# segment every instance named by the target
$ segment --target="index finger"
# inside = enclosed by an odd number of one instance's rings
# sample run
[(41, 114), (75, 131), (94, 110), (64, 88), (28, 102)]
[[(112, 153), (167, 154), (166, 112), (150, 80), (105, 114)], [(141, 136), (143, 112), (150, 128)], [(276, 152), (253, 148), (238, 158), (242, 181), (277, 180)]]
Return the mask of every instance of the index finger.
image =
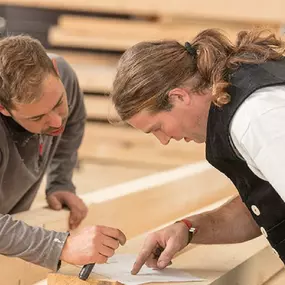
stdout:
[(138, 273), (142, 267), (146, 262), (148, 259), (152, 254), (157, 245), (157, 241), (154, 239), (147, 239), (144, 244), (143, 247), (140, 252), (136, 259), (135, 263), (133, 266), (131, 273), (132, 274), (134, 275)]

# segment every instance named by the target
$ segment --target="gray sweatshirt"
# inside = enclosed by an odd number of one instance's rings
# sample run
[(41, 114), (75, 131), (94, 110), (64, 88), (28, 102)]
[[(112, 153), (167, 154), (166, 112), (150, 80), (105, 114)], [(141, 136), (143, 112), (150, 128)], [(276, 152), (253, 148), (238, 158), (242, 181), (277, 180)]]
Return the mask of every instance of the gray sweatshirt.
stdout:
[(53, 54), (49, 54), (50, 58), (55, 58), (56, 60), (61, 79), (65, 87), (67, 94), (69, 109), (69, 115), (66, 127), (64, 133), (60, 136), (56, 137), (48, 136), (42, 136), (43, 140), (43, 153), (41, 158), (39, 154), (39, 135), (28, 132), (14, 121), (11, 117), (7, 117), (1, 114), (0, 119), (0, 237), (0, 253), (7, 256), (18, 257), (25, 260), (53, 270), (57, 270), (60, 255), (68, 234), (63, 232), (48, 231), (42, 228), (29, 226), (21, 221), (16, 221), (9, 215), (30, 209), (32, 203), (42, 181), (44, 174), (48, 174), (46, 193), (48, 194), (60, 190), (75, 192), (75, 187), (72, 182), (72, 175), (77, 159), (77, 150), (81, 143), (83, 137), (86, 114), (83, 99), (83, 95), (79, 87), (78, 81), (74, 72), (63, 58)]

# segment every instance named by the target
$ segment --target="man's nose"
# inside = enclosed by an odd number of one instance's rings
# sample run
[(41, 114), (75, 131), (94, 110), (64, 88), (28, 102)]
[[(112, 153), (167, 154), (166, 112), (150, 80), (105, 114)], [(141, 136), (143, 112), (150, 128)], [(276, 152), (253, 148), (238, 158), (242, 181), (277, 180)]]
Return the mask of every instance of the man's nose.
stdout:
[(49, 127), (56, 128), (60, 128), (62, 125), (62, 117), (58, 114), (54, 112), (52, 112), (49, 117)]

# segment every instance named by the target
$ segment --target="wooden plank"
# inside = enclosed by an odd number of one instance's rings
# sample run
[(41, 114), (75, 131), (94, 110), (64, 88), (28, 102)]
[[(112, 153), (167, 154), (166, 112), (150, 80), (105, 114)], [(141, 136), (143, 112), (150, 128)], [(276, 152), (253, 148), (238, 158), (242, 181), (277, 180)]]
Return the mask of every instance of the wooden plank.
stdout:
[(86, 0), (75, 0), (73, 1), (63, 0), (0, 0), (0, 4), (18, 5), (32, 7), (40, 7), (54, 9), (74, 10), (94, 12), (128, 13), (134, 15), (174, 15), (178, 16), (211, 18), (217, 20), (217, 19), (256, 22), (281, 23), (284, 21), (284, 1), (280, 0), (272, 0), (269, 5), (266, 1), (252, 0), (250, 1), (242, 0), (235, 2), (224, 0), (217, 0), (213, 2), (212, 0), (205, 0), (194, 5), (187, 0), (168, 0), (167, 3), (162, 0), (158, 0), (154, 1), (150, 0), (141, 1), (123, 0), (94, 1)]
[(171, 22), (161, 21), (151, 22), (149, 21), (127, 20), (111, 18), (102, 18), (83, 16), (61, 15), (58, 20), (58, 26), (63, 29), (72, 31), (76, 30), (91, 34), (102, 35), (109, 37), (113, 36), (118, 37), (141, 37), (141, 40), (151, 40), (169, 38), (174, 37), (183, 40), (189, 39), (190, 35), (194, 35), (202, 30), (209, 28), (218, 28), (223, 30), (230, 35), (234, 35), (239, 31), (243, 29), (249, 29), (258, 25), (256, 24), (241, 22), (237, 22), (230, 20), (221, 21), (196, 18), (183, 18), (177, 19), (173, 17)]
[[(110, 121), (108, 120), (114, 121), (118, 121), (120, 120), (118, 115), (116, 111), (111, 102), (110, 98), (107, 96), (86, 95), (85, 95), (84, 98), (86, 109), (87, 114), (88, 118), (92, 119), (96, 119)], [(94, 78), (93, 81), (94, 83)]]
[[(206, 206), (228, 196), (236, 193), (230, 181), (223, 175), (204, 161), (194, 164), (156, 173), (116, 185), (105, 187), (90, 193), (78, 194), (90, 208), (89, 216), (84, 223), (91, 224), (107, 224), (121, 228), (127, 232), (128, 237), (132, 237), (182, 215)], [(37, 209), (13, 215), (15, 218), (23, 220), (31, 225), (43, 225), (47, 228), (61, 230), (66, 230), (66, 223), (68, 216), (68, 211), (54, 211), (47, 209)], [(135, 204), (137, 210), (132, 214), (132, 218), (138, 222), (130, 227), (131, 222), (129, 213), (131, 212)], [(146, 219), (146, 214), (144, 210), (145, 205), (148, 205), (149, 209), (147, 213), (152, 219)], [(169, 214), (169, 205), (172, 205), (172, 210)], [(173, 197), (175, 197), (175, 203), (173, 203)], [(178, 188), (180, 195), (177, 195)]]
[(120, 56), (118, 55), (107, 53), (102, 53), (84, 52), (73, 51), (54, 49), (48, 49), (46, 53), (50, 53), (57, 54), (65, 58), (69, 63), (74, 64), (83, 64), (96, 65), (109, 66), (113, 66), (117, 65)]
[(138, 42), (138, 39), (129, 39), (111, 38), (107, 38), (104, 36), (87, 35), (87, 34), (77, 31), (73, 31), (65, 30), (55, 26), (49, 29), (48, 40), (50, 44), (65, 47), (72, 47), (81, 48), (111, 50), (118, 51), (122, 51)]
[[(282, 262), (274, 255), (268, 246), (268, 243), (263, 236), (244, 243), (227, 245), (190, 245), (180, 253), (176, 255), (170, 268), (174, 268), (181, 269), (201, 278), (205, 279), (205, 281), (193, 282), (185, 282), (182, 284), (203, 285), (221, 285), (236, 284), (245, 285), (250, 284), (259, 285), (263, 284), (273, 275), (280, 270), (283, 266)], [(137, 254), (143, 243), (145, 235), (130, 240), (126, 246), (118, 249), (117, 253), (128, 253)], [(67, 265), (59, 271), (66, 276), (78, 276), (80, 268), (75, 266)], [(101, 281), (101, 277), (92, 273), (90, 277)], [(177, 285), (182, 283), (173, 283)], [(47, 284), (43, 282), (40, 284)], [(155, 283), (148, 283), (151, 285)], [(160, 283), (164, 285), (165, 283)]]
[[(149, 232), (145, 232), (145, 233), (137, 237), (130, 240), (123, 248), (119, 249), (120, 254), (121, 253), (126, 253), (130, 252), (133, 253), (137, 253), (138, 248), (142, 245), (142, 243), (146, 236)], [(192, 215), (202, 212), (214, 209), (223, 204), (228, 200), (232, 198), (228, 197), (227, 197), (216, 202), (201, 208), (197, 211), (192, 212), (187, 215), (187, 216), (191, 214)], [(74, 276), (74, 267), (69, 265), (63, 264), (64, 268), (64, 273), (65, 273), (62, 277), (70, 276)], [(179, 253), (176, 255), (178, 256), (186, 252), (190, 249), (194, 249), (195, 245), (190, 245), (185, 249), (183, 250)], [(158, 228), (152, 229), (152, 231), (157, 230), (171, 224), (175, 222), (177, 220), (172, 220), (167, 223), (160, 226)], [(47, 285), (47, 279), (40, 281), (33, 285)], [(93, 279), (92, 276), (94, 276), (93, 274), (89, 280), (88, 281), (91, 279), (99, 281), (108, 281), (108, 280), (100, 278), (99, 280), (97, 279)], [(185, 217), (186, 216), (182, 216), (181, 219)], [(49, 274), (52, 275), (54, 274)]]
[(62, 56), (71, 66), (74, 70), (78, 78), (81, 89), (85, 92), (94, 93), (102, 93), (106, 94), (110, 92), (116, 71), (116, 66), (119, 60), (119, 56), (109, 54), (89, 53), (88, 52), (82, 53), (66, 51), (54, 50), (48, 50), (47, 53), (53, 53)]
[[(204, 162), (202, 163), (151, 175), (143, 178), (104, 188), (91, 194), (87, 193), (80, 196), (89, 207), (89, 214), (82, 226), (87, 225), (102, 224), (117, 227), (123, 230), (129, 239), (157, 227), (186, 215), (191, 212), (225, 198), (236, 193), (228, 179)], [(29, 285), (46, 277), (47, 270), (17, 259), (11, 259), (1, 256), (0, 258), (1, 270), (1, 280), (5, 280), (5, 284), (14, 284)], [(37, 209), (32, 211), (16, 214), (13, 218), (22, 220), (31, 225), (36, 226), (40, 225), (48, 229), (63, 231), (67, 230), (67, 222), (69, 214), (67, 211), (52, 211), (48, 209)], [(11, 269), (18, 270), (13, 275)], [(149, 211), (144, 211), (147, 204)], [(169, 205), (171, 205), (171, 211), (169, 211)]]
[(123, 285), (122, 283), (110, 280), (105, 279), (98, 280), (90, 278), (87, 279), (89, 280), (84, 281), (79, 279), (78, 276), (71, 276), (60, 274), (49, 274), (48, 277), (47, 284), (50, 285), (89, 285), (87, 284), (94, 285)]
[(205, 159), (204, 144), (186, 143), (184, 141), (176, 142), (170, 142), (170, 146), (164, 146), (154, 137), (148, 136), (136, 130), (121, 127), (103, 126), (99, 124), (88, 123), (82, 144), (79, 150), (79, 157), (84, 161), (93, 161), (99, 163), (110, 163), (118, 165), (136, 165), (140, 167), (150, 167), (160, 169), (166, 169), (172, 167), (180, 166)]
[[(270, 276), (280, 275), (278, 274), (284, 270), (279, 271), (283, 266), (282, 262), (273, 254), (265, 238), (262, 236), (258, 238), (241, 244), (221, 245), (195, 245), (191, 244), (176, 255), (173, 261), (172, 268), (179, 268), (207, 280), (204, 282), (198, 282), (184, 283), (182, 284), (203, 285), (227, 285), (233, 283), (243, 285), (253, 284), (256, 285), (280, 285), (284, 283), (270, 283)], [(123, 247), (118, 249), (117, 253), (126, 253), (137, 254), (143, 243), (145, 238), (148, 233), (144, 233), (143, 235), (133, 238)], [(79, 272), (79, 267), (68, 265), (61, 268), (61, 273), (65, 276), (77, 276)], [(198, 212), (214, 209), (224, 203), (224, 200), (220, 200), (218, 203), (210, 205), (205, 208), (201, 208)], [(43, 280), (33, 285), (47, 285), (47, 280)], [(102, 280), (101, 277), (91, 274), (91, 278), (99, 278), (97, 280)], [(196, 214), (197, 212), (192, 213), (190, 214)], [(153, 230), (158, 230), (160, 227)]]
[[(77, 190), (77, 194), (81, 195), (99, 190), (106, 187), (122, 183), (128, 181), (146, 176), (154, 173), (158, 171), (158, 169), (149, 168), (129, 167), (117, 165), (106, 165), (102, 164), (86, 163), (82, 162), (80, 165), (80, 169), (74, 171), (73, 180)], [(47, 206), (45, 190), (46, 182), (46, 176), (45, 176), (35, 199), (33, 202), (31, 209), (38, 209)]]
[(203, 159), (205, 158), (204, 154), (205, 148), (205, 144), (199, 144), (192, 142), (187, 143), (183, 140), (179, 141), (171, 140), (168, 145), (162, 145), (155, 136), (151, 134), (147, 135), (141, 131), (133, 128), (119, 125), (115, 125), (100, 123), (87, 122), (84, 140), (95, 143), (102, 140), (106, 142), (112, 141), (112, 143), (131, 148), (136, 146), (157, 149), (172, 153), (171, 155), (185, 155), (190, 157), (194, 156), (199, 153), (200, 158)]
[(102, 93), (106, 94), (110, 92), (115, 75), (116, 71), (115, 66), (107, 66), (96, 64), (98, 65), (83, 64), (71, 64), (77, 75), (81, 89), (85, 92), (96, 93)]
[(285, 284), (285, 269), (283, 268), (273, 276), (266, 282), (265, 281), (264, 285), (281, 285)]
[(241, 30), (248, 30), (255, 25), (242, 23), (210, 21), (204, 20), (194, 19), (187, 21), (187, 24), (166, 24), (153, 22), (153, 23), (148, 22), (127, 20), (111, 19), (106, 19), (70, 16), (61, 16), (59, 22), (59, 26), (52, 27), (49, 31), (49, 42), (53, 45), (76, 47), (86, 47), (90, 48), (123, 51), (135, 44), (142, 41), (150, 40), (173, 39), (184, 42), (193, 38), (201, 31), (207, 28), (218, 28), (224, 30), (231, 40), (235, 40), (237, 33)]
[(148, 148), (141, 148), (133, 147), (133, 148), (121, 146), (116, 145), (111, 142), (103, 142), (97, 143), (91, 142), (91, 144), (86, 145), (86, 139), (85, 142), (82, 146), (79, 151), (79, 157), (84, 161), (92, 161), (100, 163), (104, 162), (105, 163), (116, 165), (131, 165), (145, 167), (154, 167), (160, 169), (168, 169), (171, 167), (176, 167), (188, 164), (197, 161), (201, 160), (200, 154), (195, 154), (192, 156), (183, 157), (185, 156), (180, 156), (174, 153), (170, 156), (166, 157), (165, 155), (169, 153), (163, 151), (147, 149)]
[[(219, 173), (214, 170), (210, 169), (209, 170), (198, 173), (161, 185), (153, 186), (148, 190), (134, 193), (124, 196), (119, 199), (109, 200), (103, 203), (94, 204), (89, 207), (89, 214), (82, 225), (103, 224), (114, 227), (118, 227), (123, 230), (127, 237), (131, 238), (146, 231), (173, 220), (213, 203), (228, 196), (236, 194), (235, 190), (229, 181)], [(87, 200), (92, 201), (92, 196)], [(52, 228), (57, 227), (54, 224)], [(168, 210), (171, 206), (171, 211)]]

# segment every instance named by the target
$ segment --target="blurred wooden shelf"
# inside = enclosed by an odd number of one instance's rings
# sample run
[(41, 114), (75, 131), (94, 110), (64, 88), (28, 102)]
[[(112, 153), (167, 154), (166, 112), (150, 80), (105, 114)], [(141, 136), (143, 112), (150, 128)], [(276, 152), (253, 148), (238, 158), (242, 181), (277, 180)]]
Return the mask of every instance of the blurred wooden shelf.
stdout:
[(162, 0), (158, 0), (154, 1), (150, 0), (141, 1), (123, 0), (94, 1), (86, 0), (75, 0), (71, 1), (65, 0), (0, 0), (0, 4), (53, 9), (60, 9), (74, 11), (105, 12), (121, 14), (119, 13), (148, 16), (150, 15), (157, 16), (168, 15), (166, 16), (206, 18), (216, 20), (222, 20), (254, 22), (280, 23), (284, 23), (284, 12), (285, 4), (283, 0), (273, 0), (269, 3), (256, 0), (247, 1), (243, 0), (235, 2), (224, 0), (218, 0), (214, 1), (208, 0), (192, 3), (187, 0), (168, 0), (167, 3)]

